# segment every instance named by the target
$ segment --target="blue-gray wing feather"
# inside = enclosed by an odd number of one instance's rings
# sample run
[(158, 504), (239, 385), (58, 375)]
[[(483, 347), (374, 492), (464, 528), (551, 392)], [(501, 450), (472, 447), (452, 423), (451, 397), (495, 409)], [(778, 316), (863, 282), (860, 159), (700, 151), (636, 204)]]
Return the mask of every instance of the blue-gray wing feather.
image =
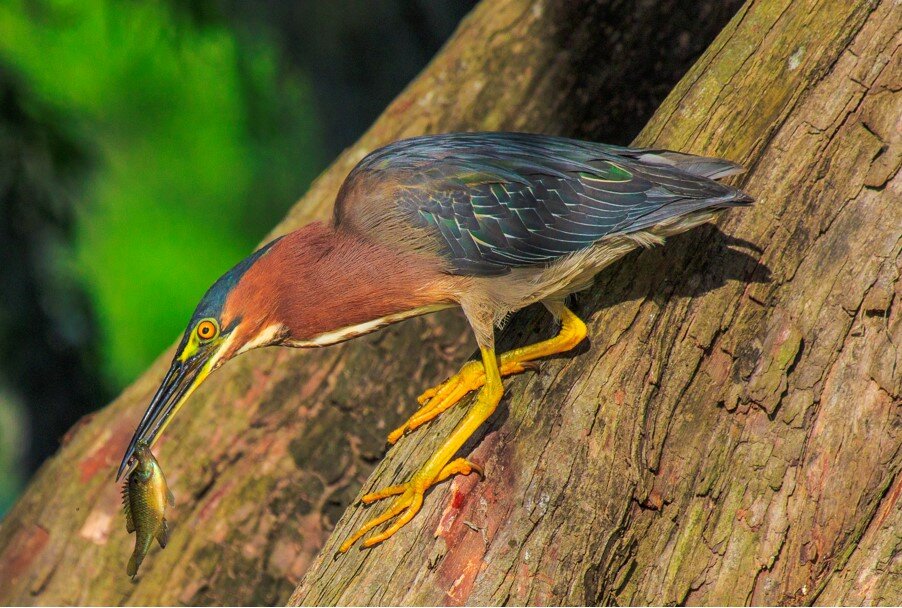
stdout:
[[(508, 133), (457, 133), (398, 141), (368, 155), (348, 177), (349, 182), (362, 176), (392, 183), (392, 202), (410, 224), (430, 230), (439, 240), (441, 252), (456, 274), (499, 275), (518, 267), (543, 265), (586, 248), (608, 236), (647, 229), (663, 221), (702, 209), (748, 204), (752, 200), (742, 192), (710, 179), (742, 171), (738, 165), (725, 161), (659, 150), (634, 149), (539, 135)], [(366, 211), (340, 196), (336, 206), (336, 221), (340, 223), (345, 215)]]

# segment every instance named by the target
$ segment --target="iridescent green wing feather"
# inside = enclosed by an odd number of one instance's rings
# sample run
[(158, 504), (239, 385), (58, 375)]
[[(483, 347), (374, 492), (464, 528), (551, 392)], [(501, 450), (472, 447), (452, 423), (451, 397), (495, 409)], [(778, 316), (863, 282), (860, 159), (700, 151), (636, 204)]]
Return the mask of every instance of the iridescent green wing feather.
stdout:
[[(431, 229), (439, 238), (443, 253), (455, 273), (471, 275), (502, 275), (513, 268), (543, 265), (586, 248), (608, 236), (646, 229), (667, 219), (709, 207), (723, 207), (751, 202), (745, 194), (709, 179), (740, 170), (730, 162), (664, 151), (627, 148), (538, 135), (507, 133), (466, 133), (416, 138), (397, 142), (370, 154), (356, 169), (396, 183), (395, 202), (410, 223)], [(337, 220), (343, 211), (337, 207)]]

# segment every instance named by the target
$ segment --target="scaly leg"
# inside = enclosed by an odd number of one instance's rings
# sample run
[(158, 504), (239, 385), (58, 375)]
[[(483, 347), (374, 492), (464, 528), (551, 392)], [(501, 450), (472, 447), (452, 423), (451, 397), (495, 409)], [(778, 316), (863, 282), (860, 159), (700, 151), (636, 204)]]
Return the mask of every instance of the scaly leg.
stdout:
[(387, 488), (364, 496), (363, 502), (368, 503), (391, 496), (397, 496), (386, 512), (368, 522), (342, 544), (338, 551), (344, 553), (359, 539), (376, 526), (397, 517), (391, 526), (381, 533), (364, 540), (363, 547), (371, 547), (389, 538), (413, 518), (421, 508), (425, 491), (433, 485), (457, 473), (467, 474), (474, 470), (481, 473), (481, 469), (461, 458), (451, 461), (454, 455), (495, 410), (503, 392), (497, 358), (493, 348), (481, 347), (481, 351), (484, 367), (484, 383), (473, 406), (464, 418), (460, 421), (444, 444), (438, 449), (409, 482)]
[[(484, 368), (480, 361), (470, 361), (463, 366), (460, 372), (443, 383), (424, 392), (418, 399), (423, 406), (402, 425), (390, 433), (387, 440), (390, 444), (394, 444), (405, 434), (432, 420), (459, 401), (468, 393), (481, 387), (485, 382)], [(571, 350), (585, 338), (587, 331), (584, 322), (561, 303), (547, 304), (550, 311), (561, 319), (561, 329), (556, 337), (534, 344), (517, 348), (502, 354), (500, 358), (500, 377), (523, 372), (531, 368), (528, 362), (543, 357)]]
[[(439, 385), (429, 389), (418, 397), (418, 401), (422, 406), (402, 425), (389, 434), (387, 440), (391, 444), (396, 443), (406, 432), (411, 431), (433, 419), (459, 401), (471, 391), (481, 388), (485, 381), (483, 364), (479, 361), (468, 361), (458, 373)], [(521, 373), (529, 369), (535, 369), (530, 363), (515, 361), (502, 362), (499, 371), (501, 377)]]

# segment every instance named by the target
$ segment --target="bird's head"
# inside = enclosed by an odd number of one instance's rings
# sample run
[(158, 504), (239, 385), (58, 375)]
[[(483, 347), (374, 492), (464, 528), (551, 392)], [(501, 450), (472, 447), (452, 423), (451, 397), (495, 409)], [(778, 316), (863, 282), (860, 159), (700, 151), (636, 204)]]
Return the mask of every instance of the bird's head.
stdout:
[(268, 255), (278, 240), (263, 247), (231, 269), (213, 284), (199, 303), (179, 344), (169, 370), (151, 401), (135, 432), (118, 470), (117, 479), (134, 469), (138, 446), (152, 446), (175, 414), (199, 385), (214, 371), (231, 358), (252, 348), (277, 343), (280, 337), (273, 307), (278, 300), (275, 290), (279, 289), (268, 269)]

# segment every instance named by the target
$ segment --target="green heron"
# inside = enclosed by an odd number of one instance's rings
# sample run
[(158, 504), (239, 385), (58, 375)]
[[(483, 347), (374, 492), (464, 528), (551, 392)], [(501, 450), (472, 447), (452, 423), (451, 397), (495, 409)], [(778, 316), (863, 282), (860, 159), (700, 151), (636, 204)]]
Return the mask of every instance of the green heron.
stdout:
[[(387, 511), (368, 522), (341, 546), (342, 552), (375, 527), (396, 517), (389, 528), (363, 542), (365, 548), (386, 540), (416, 515), (428, 488), (452, 476), (482, 470), (456, 453), (495, 409), (503, 393), (501, 377), (525, 371), (535, 359), (570, 350), (586, 337), (586, 326), (565, 304), (565, 297), (588, 286), (598, 271), (636, 247), (662, 243), (664, 238), (706, 222), (723, 209), (752, 203), (749, 195), (713, 180), (743, 171), (740, 166), (727, 161), (662, 150), (628, 148), (532, 134), (506, 133), (460, 133), (404, 139), (372, 152), (352, 170), (338, 193), (331, 223), (314, 223), (266, 244), (217, 280), (204, 296), (191, 319), (170, 368), (138, 426), (118, 473), (128, 472), (137, 443), (152, 445), (198, 385), (229, 358), (261, 346), (321, 347), (341, 342), (407, 318), (460, 305), (475, 334), (482, 359), (465, 364), (458, 374), (419, 396), (421, 408), (387, 438), (390, 443), (441, 414), (471, 391), (479, 391), (469, 411), (434, 454), (407, 482), (363, 496), (364, 504), (395, 496)], [(556, 337), (496, 355), (493, 328), (508, 315), (535, 302), (542, 302), (562, 325)]]

